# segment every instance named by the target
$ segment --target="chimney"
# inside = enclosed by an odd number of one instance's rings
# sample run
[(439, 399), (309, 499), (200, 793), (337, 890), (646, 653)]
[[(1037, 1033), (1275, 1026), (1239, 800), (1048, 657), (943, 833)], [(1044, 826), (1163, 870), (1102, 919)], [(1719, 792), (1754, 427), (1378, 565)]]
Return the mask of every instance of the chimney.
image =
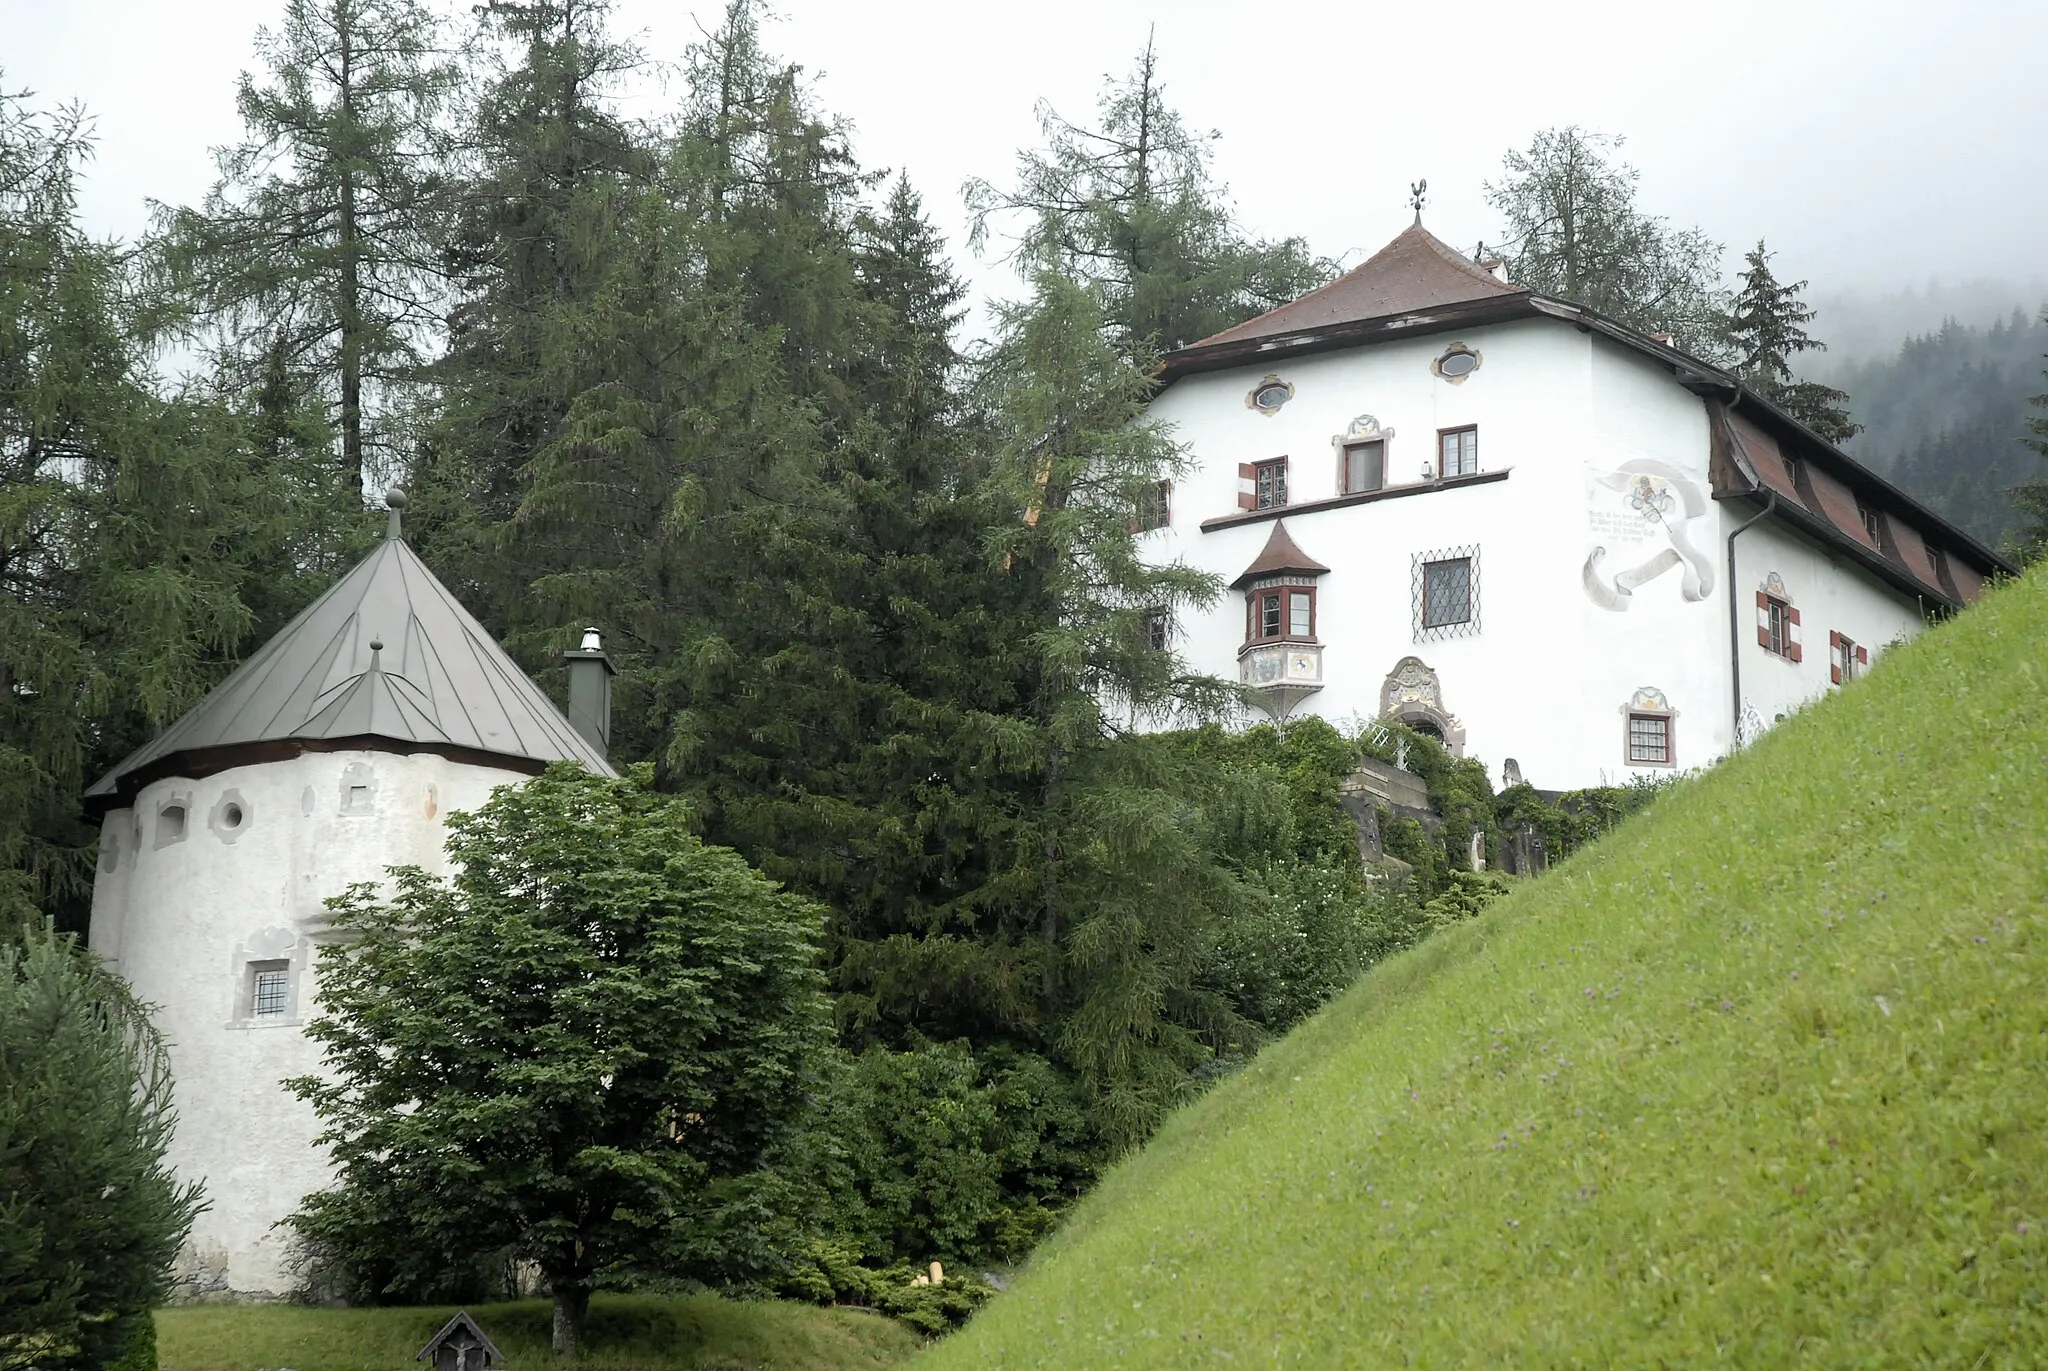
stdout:
[(562, 654), (568, 664), (569, 684), (567, 716), (571, 724), (602, 757), (608, 754), (611, 717), (611, 677), (617, 673), (602, 649), (598, 628), (585, 629), (580, 649)]
[(1478, 262), (1479, 267), (1489, 273), (1496, 279), (1504, 283), (1509, 283), (1507, 264), (1504, 258), (1497, 257), (1489, 257)]
[(1648, 335), (1652, 341), (1667, 348), (1676, 349), (1676, 340), (1673, 332), (1653, 332)]

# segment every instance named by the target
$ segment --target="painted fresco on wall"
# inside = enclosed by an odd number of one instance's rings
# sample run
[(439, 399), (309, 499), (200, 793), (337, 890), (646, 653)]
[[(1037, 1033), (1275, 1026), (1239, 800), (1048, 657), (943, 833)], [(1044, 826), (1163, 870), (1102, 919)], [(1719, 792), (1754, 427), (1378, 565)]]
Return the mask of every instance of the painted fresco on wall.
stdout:
[(1634, 459), (1612, 470), (1587, 469), (1587, 496), (1590, 550), (1581, 573), (1586, 596), (1605, 611), (1626, 612), (1635, 601), (1638, 589), (1676, 571), (1675, 584), (1682, 603), (1702, 603), (1713, 593), (1715, 582), (1713, 560), (1692, 541), (1692, 525), (1709, 513), (1709, 501), (1700, 484), (1670, 465), (1654, 459)]

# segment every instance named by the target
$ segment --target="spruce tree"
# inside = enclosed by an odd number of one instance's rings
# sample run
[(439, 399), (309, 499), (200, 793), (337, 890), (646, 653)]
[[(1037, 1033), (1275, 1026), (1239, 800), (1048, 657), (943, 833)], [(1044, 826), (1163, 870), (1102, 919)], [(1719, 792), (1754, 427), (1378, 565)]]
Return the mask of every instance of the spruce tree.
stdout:
[(436, 204), (445, 171), (437, 121), (457, 77), (443, 57), (438, 22), (418, 0), (288, 0), (281, 28), (258, 33), (267, 80), (244, 73), (236, 101), (247, 131), (242, 142), (219, 153), (220, 181), (199, 209), (158, 207), (161, 256), (169, 279), (214, 332), (224, 370), (246, 390), (269, 384), (265, 371), (280, 364), (293, 376), (308, 379), (330, 407), (344, 481), (361, 494), (367, 464), (394, 475), (398, 391), (415, 379), (438, 330)]
[(56, 1371), (155, 1365), (151, 1311), (169, 1293), (170, 1264), (202, 1203), (197, 1185), (177, 1183), (163, 1159), (175, 1125), (167, 1048), (118, 979), (66, 939), (34, 924), (0, 946), (0, 1160), (0, 1365)]
[(1862, 431), (1845, 409), (1848, 393), (1819, 383), (1796, 379), (1789, 360), (1802, 351), (1825, 351), (1825, 344), (1809, 337), (1804, 327), (1816, 314), (1800, 297), (1808, 282), (1779, 283), (1769, 268), (1770, 254), (1761, 239), (1745, 257), (1746, 267), (1727, 318), (1726, 331), (1734, 372), (1752, 392), (1777, 405), (1831, 443), (1840, 443)]
[[(2048, 556), (2048, 478), (2035, 477), (2021, 482), (2010, 491), (2011, 505), (2026, 521), (2008, 538), (2010, 548), (2022, 562), (2030, 565)], [(2048, 391), (2031, 396), (2028, 404), (2043, 413), (2031, 415), (2025, 420), (2029, 436), (2021, 439), (2025, 447), (2048, 459)], [(2048, 310), (2043, 310), (2042, 322), (2048, 328)]]
[(1002, 190), (977, 177), (966, 185), (973, 221), (971, 243), (979, 249), (1007, 222), (1021, 218), (1013, 251), (1028, 273), (1047, 263), (1097, 284), (1109, 327), (1125, 342), (1125, 357), (1180, 348), (1293, 299), (1334, 276), (1336, 264), (1314, 256), (1300, 238), (1265, 241), (1246, 238), (1210, 168), (1209, 136), (1192, 131), (1166, 100), (1156, 48), (1149, 39), (1129, 77), (1105, 83), (1094, 125), (1074, 125), (1043, 104), (1037, 113), (1045, 145), (1019, 154), (1015, 187)]
[(1500, 245), (1515, 284), (1579, 303), (1643, 332), (1671, 332), (1683, 349), (1711, 361), (1722, 353), (1720, 259), (1723, 249), (1697, 229), (1677, 229), (1636, 206), (1638, 171), (1612, 158), (1623, 140), (1569, 126), (1539, 131), (1527, 149), (1505, 154), (1503, 180), (1485, 185), (1486, 202), (1503, 217), (1504, 240)]

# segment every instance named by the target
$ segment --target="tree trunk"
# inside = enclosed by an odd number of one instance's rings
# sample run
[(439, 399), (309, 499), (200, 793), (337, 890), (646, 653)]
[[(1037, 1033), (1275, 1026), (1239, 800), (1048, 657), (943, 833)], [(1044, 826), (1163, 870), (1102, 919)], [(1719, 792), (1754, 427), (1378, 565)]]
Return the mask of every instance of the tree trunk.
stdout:
[(578, 1350), (590, 1301), (590, 1291), (587, 1286), (576, 1282), (551, 1280), (550, 1284), (553, 1295), (553, 1322), (552, 1347), (557, 1356), (573, 1356)]
[(338, 239), (340, 266), (337, 312), (340, 337), (340, 415), (344, 477), (360, 499), (364, 490), (364, 467), (362, 436), (362, 359), (363, 333), (355, 177), (348, 158), (354, 156), (353, 141), (357, 133), (350, 34), (345, 28), (341, 35), (340, 74), (342, 121), (351, 144), (344, 159), (338, 188)]
[(1059, 904), (1059, 868), (1061, 849), (1056, 821), (1056, 805), (1064, 752), (1056, 743), (1048, 748), (1043, 799), (1046, 826), (1042, 846), (1042, 898), (1040, 935), (1044, 945), (1041, 984), (1042, 1003), (1049, 1022), (1053, 1013), (1058, 986), (1057, 962), (1060, 931)]

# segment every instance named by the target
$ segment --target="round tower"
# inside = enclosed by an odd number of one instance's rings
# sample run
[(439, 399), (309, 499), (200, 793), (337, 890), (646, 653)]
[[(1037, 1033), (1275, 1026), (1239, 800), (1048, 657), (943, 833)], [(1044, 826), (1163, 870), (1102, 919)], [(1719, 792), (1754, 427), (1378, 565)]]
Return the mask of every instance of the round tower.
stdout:
[[(388, 867), (410, 864), (442, 871), (445, 816), (482, 805), (496, 786), (521, 782), (553, 760), (571, 759), (607, 775), (598, 719), (579, 732), (430, 573), (400, 536), (401, 494), (392, 492), (390, 532), (377, 549), (171, 728), (98, 781), (87, 798), (103, 817), (89, 941), (154, 1009), (172, 1057), (178, 1122), (168, 1159), (180, 1178), (202, 1180), (210, 1207), (196, 1221), (177, 1274), (184, 1297), (282, 1297), (297, 1285), (292, 1238), (277, 1225), (332, 1174), (311, 1108), (282, 1087), (284, 1079), (320, 1072), (321, 1050), (303, 1031), (316, 1009), (318, 948), (348, 934), (331, 923), (324, 903), (353, 883), (383, 881)], [(589, 640), (571, 670), (611, 671)]]

